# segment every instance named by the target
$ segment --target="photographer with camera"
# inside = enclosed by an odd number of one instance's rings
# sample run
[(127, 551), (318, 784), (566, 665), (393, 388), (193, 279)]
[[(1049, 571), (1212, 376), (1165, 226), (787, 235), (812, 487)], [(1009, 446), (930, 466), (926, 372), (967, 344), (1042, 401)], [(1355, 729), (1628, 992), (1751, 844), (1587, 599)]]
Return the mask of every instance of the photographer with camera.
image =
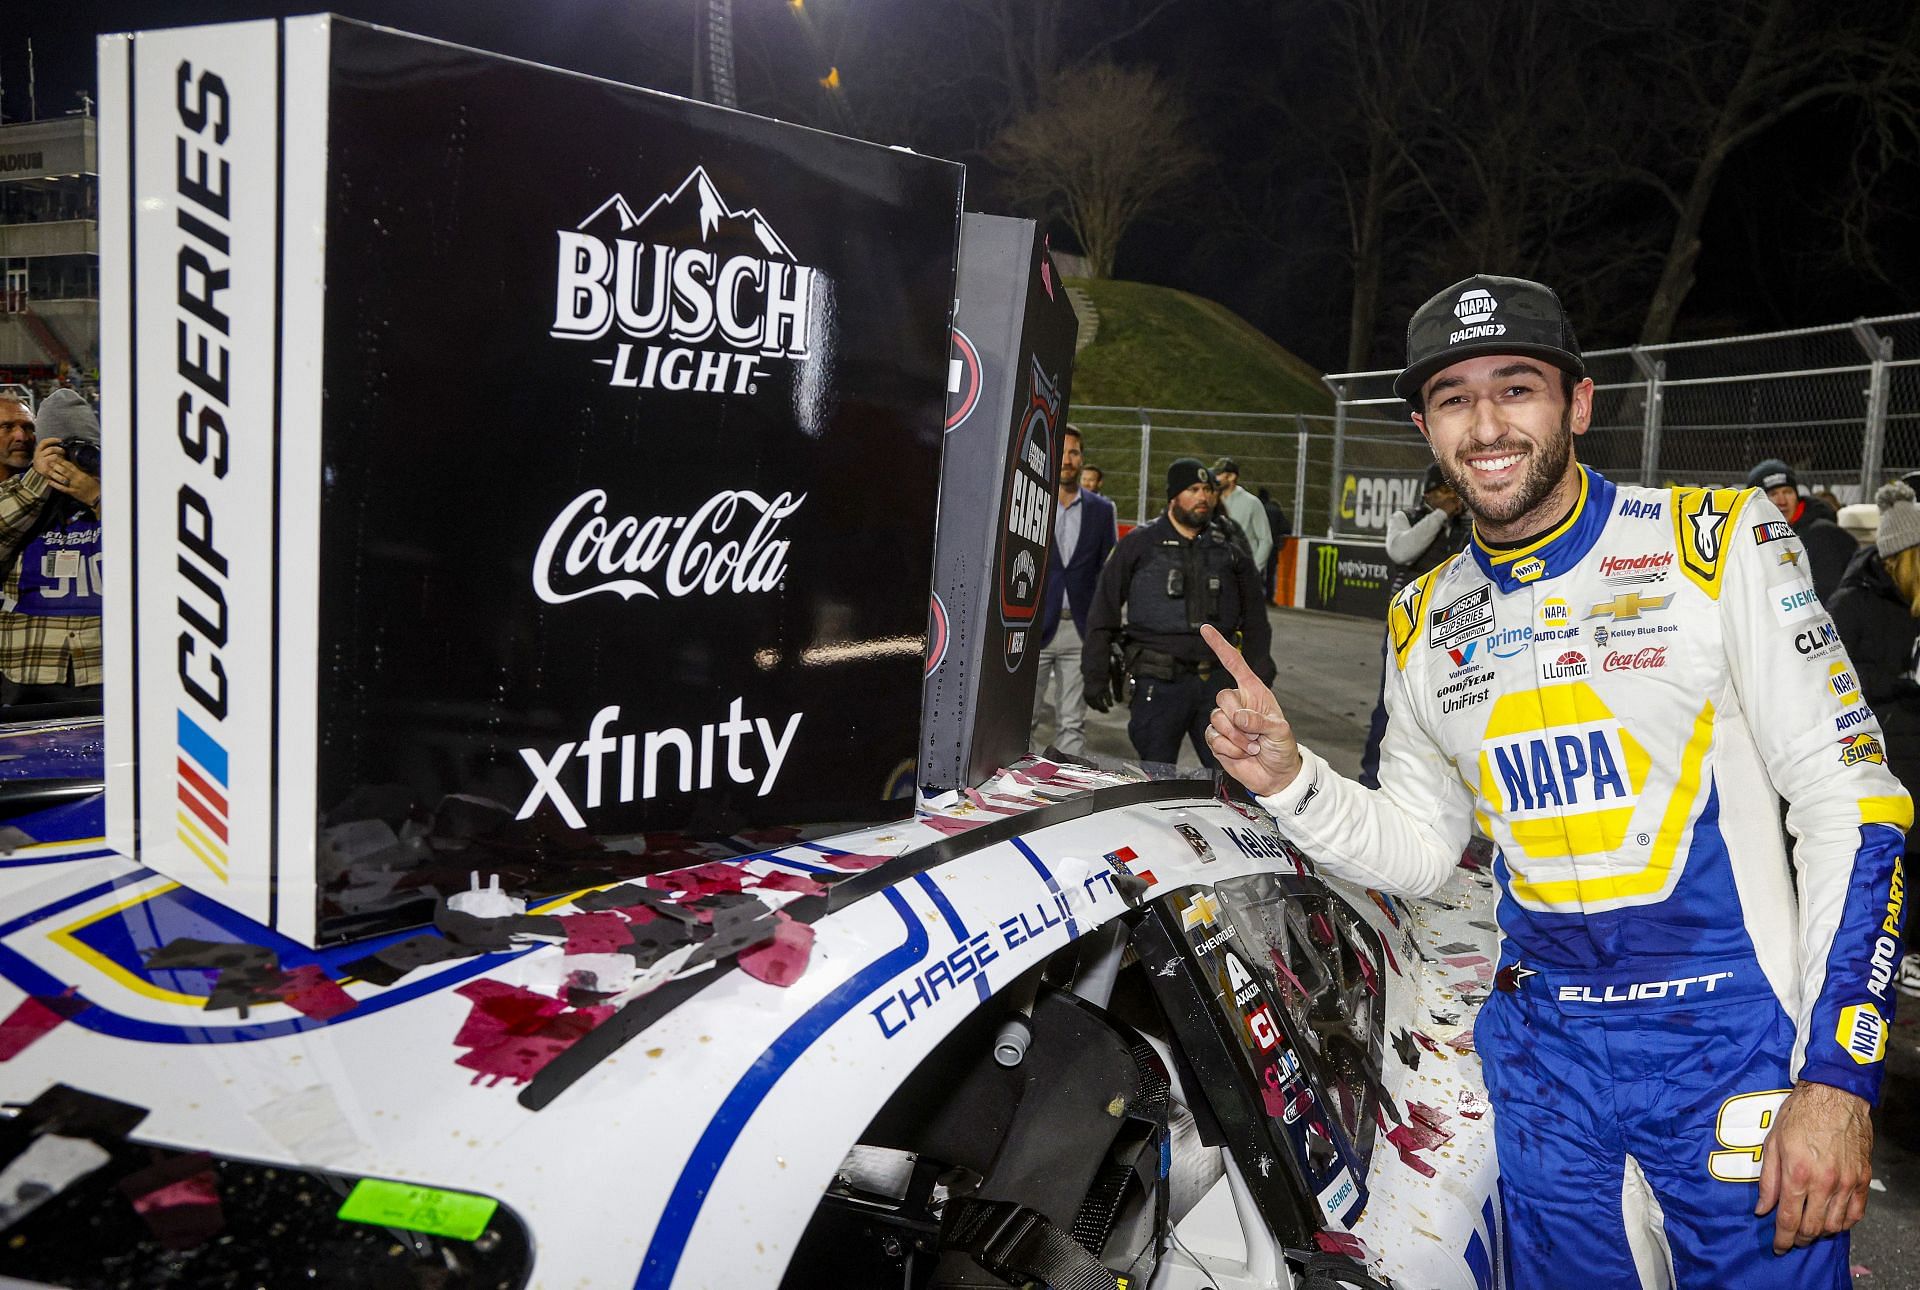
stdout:
[(0, 589), (0, 706), (98, 700), (101, 693), (101, 505), (99, 425), (90, 405), (72, 389), (55, 390), (41, 405), (37, 418), (21, 399), (0, 395), (0, 428), (6, 429), (8, 443), (18, 439), (22, 419), (33, 442), (30, 464), (19, 470), (10, 454), (6, 463), (17, 472), (0, 481), (0, 548), (5, 564), (4, 587)]
[(1204, 738), (1216, 691), (1223, 678), (1199, 628), (1206, 623), (1239, 644), (1254, 673), (1271, 679), (1275, 672), (1269, 653), (1271, 632), (1258, 572), (1244, 547), (1214, 521), (1217, 506), (1215, 478), (1201, 461), (1184, 457), (1170, 466), (1167, 483), (1168, 506), (1163, 515), (1123, 536), (1102, 571), (1089, 611), (1081, 662), (1086, 702), (1097, 711), (1106, 712), (1114, 701), (1109, 655), (1116, 637), (1122, 641), (1125, 672), (1135, 684), (1127, 733), (1143, 761), (1175, 763), (1183, 735), (1190, 740), (1205, 767), (1219, 768)]

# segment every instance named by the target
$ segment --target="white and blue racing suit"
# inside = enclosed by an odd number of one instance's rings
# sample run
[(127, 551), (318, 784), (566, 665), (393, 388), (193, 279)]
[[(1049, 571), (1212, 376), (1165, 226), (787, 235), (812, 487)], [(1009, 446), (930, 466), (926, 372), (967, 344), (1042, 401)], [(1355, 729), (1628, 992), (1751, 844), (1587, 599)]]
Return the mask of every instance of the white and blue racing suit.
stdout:
[[(1555, 530), (1516, 551), (1474, 546), (1403, 590), (1389, 609), (1394, 666), (1385, 691), (1390, 716), (1376, 792), (1336, 775), (1308, 749), (1300, 776), (1264, 803), (1284, 833), (1334, 875), (1388, 890), (1425, 895), (1447, 880), (1475, 821), (1497, 843), (1503, 970), (1475, 1028), (1491, 1096), (1517, 1285), (1812, 1287), (1850, 1284), (1845, 1236), (1773, 1256), (1773, 1216), (1754, 1217), (1763, 1140), (1793, 1079), (1814, 1080), (1875, 1100), (1892, 1017), (1903, 919), (1901, 848), (1913, 804), (1886, 766), (1880, 730), (1809, 579), (1804, 549), (1775, 508), (1757, 491), (1625, 488), (1583, 469), (1579, 504)], [(1790, 870), (1780, 828), (1779, 797), (1796, 845)]]

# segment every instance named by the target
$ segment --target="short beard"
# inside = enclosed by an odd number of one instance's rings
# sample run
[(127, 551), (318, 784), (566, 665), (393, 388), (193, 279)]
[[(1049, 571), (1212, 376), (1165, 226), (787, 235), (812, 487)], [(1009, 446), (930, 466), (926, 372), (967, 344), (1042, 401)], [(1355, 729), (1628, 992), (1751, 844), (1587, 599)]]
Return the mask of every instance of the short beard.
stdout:
[(1210, 521), (1213, 512), (1211, 506), (1204, 514), (1184, 509), (1176, 502), (1171, 504), (1171, 515), (1176, 522), (1187, 528), (1197, 530), (1205, 529)]
[[(1459, 461), (1438, 460), (1442, 474), (1476, 520), (1495, 526), (1509, 525), (1522, 518), (1545, 502), (1566, 472), (1572, 458), (1571, 404), (1563, 410), (1560, 432), (1532, 454), (1528, 469), (1518, 488), (1494, 502), (1484, 497), (1470, 467)], [(1499, 449), (1500, 443), (1486, 446), (1474, 446), (1475, 453)]]

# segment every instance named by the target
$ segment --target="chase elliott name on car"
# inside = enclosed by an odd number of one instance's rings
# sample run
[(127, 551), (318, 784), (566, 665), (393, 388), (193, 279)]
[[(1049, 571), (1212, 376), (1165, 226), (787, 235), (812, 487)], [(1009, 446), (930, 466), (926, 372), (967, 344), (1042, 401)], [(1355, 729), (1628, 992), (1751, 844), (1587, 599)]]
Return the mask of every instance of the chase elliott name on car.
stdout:
[[(749, 489), (719, 491), (687, 516), (621, 517), (610, 522), (604, 514), (609, 495), (597, 488), (583, 492), (564, 507), (548, 527), (536, 551), (532, 572), (533, 590), (542, 601), (556, 605), (606, 591), (627, 599), (646, 597), (758, 593), (777, 589), (783, 581), (790, 542), (775, 536), (781, 523), (796, 512), (807, 498), (782, 491), (770, 500)], [(657, 572), (659, 588), (637, 576)]]
[(1607, 984), (1596, 994), (1596, 987), (1589, 985), (1562, 985), (1558, 991), (1558, 999), (1564, 1002), (1613, 1003), (1672, 997), (1685, 997), (1690, 986), (1704, 986), (1703, 993), (1713, 993), (1719, 981), (1733, 978), (1733, 971), (1717, 972), (1662, 981)]
[(918, 973), (869, 1010), (883, 1037), (891, 1040), (939, 1003), (942, 997), (979, 976), (984, 977), (989, 964), (1026, 945), (1043, 941), (1079, 914), (1084, 917), (1101, 898), (1115, 896), (1112, 872), (1102, 870), (1090, 873), (1078, 887), (1069, 886), (1051, 893), (1017, 915), (1000, 920), (993, 929), (978, 932), (946, 955)]
[[(561, 744), (549, 754), (531, 746), (517, 751), (536, 779), (515, 818), (529, 819), (542, 804), (550, 801), (567, 825), (578, 830), (588, 827), (567, 784), (561, 782), (574, 759), (582, 763), (584, 779), (583, 805), (591, 811), (610, 799), (624, 803), (655, 798), (663, 792), (687, 793), (712, 788), (720, 771), (736, 784), (757, 784), (757, 796), (766, 796), (774, 787), (804, 714), (790, 714), (780, 732), (765, 718), (746, 718), (741, 697), (732, 699), (725, 719), (690, 730), (678, 727), (613, 735), (608, 730), (620, 719), (621, 707), (612, 704), (597, 711), (585, 740)], [(758, 768), (747, 763), (758, 751)]]

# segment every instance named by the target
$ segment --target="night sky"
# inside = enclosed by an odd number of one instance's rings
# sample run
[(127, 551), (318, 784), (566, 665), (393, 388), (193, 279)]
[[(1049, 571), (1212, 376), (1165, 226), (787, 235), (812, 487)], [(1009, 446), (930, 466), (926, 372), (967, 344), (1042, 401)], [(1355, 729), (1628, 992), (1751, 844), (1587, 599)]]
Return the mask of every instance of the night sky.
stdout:
[[(1326, 37), (1341, 0), (1306, 0), (1286, 7), (1241, 0), (1085, 0), (1061, 34), (1061, 59), (1071, 61), (1095, 39), (1152, 9), (1144, 28), (1100, 52), (1120, 62), (1155, 66), (1193, 106), (1198, 140), (1214, 157), (1211, 174), (1133, 228), (1119, 255), (1115, 276), (1180, 287), (1221, 300), (1323, 371), (1344, 367), (1352, 280), (1341, 186), (1326, 154), (1322, 117), (1339, 111), (1344, 90)], [(1675, 340), (1815, 324), (1920, 308), (1920, 208), (1893, 200), (1869, 229), (1865, 256), (1842, 254), (1837, 214), (1862, 126), (1858, 112), (1838, 105), (1796, 115), (1741, 148), (1729, 163), (1708, 212), (1694, 288), (1676, 322)], [(806, 0), (803, 22), (784, 0), (736, 0), (740, 96), (746, 109), (912, 146), (969, 163), (969, 206), (1012, 214), (979, 154), (1006, 115), (1005, 92), (982, 65), (995, 43), (976, 18), (997, 0)], [(395, 0), (349, 3), (335, 11), (410, 31), (676, 93), (692, 89), (693, 0)], [(27, 117), (27, 39), (32, 38), (41, 117), (78, 109), (80, 92), (93, 90), (93, 33), (311, 12), (313, 7), (262, 0), (114, 0), (14, 5), (0, 39), (0, 104), (9, 122)], [(1568, 293), (1588, 348), (1633, 342), (1653, 274), (1624, 257), (1615, 273), (1602, 257)], [(1463, 266), (1422, 245), (1408, 224), (1387, 263), (1380, 319), (1368, 348), (1373, 365), (1398, 364), (1396, 333), (1411, 306), (1460, 275)], [(1880, 191), (1920, 193), (1920, 152), (1907, 140)], [(1595, 211), (1645, 209), (1646, 192), (1597, 193)], [(1577, 70), (1590, 84), (1633, 73), (1594, 57)], [(829, 66), (841, 66), (845, 89), (836, 103), (815, 82)], [(1470, 268), (1512, 273), (1523, 266), (1476, 264)], [(1581, 140), (1568, 139), (1565, 150), (1578, 165)]]

